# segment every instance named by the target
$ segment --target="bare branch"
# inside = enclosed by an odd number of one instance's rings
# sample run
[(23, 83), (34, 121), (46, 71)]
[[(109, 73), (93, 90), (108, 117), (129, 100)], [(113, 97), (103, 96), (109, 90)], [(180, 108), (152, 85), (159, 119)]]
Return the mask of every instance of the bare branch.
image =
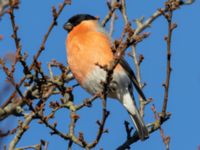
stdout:
[(114, 3), (110, 5), (111, 7), (110, 9), (109, 7), (109, 12), (108, 13), (103, 20), (102, 19), (101, 26), (102, 24), (103, 28), (110, 19), (113, 15), (113, 14), (117, 8), (118, 9), (120, 6), (121, 5), (117, 2)]
[[(140, 140), (140, 139), (136, 131), (131, 137), (131, 138), (127, 140), (121, 145), (116, 149), (119, 150), (123, 150), (127, 148), (134, 143)], [(158, 130), (163, 123), (169, 119), (171, 115), (169, 114), (168, 114), (165, 119), (161, 122), (156, 121), (146, 126), (148, 126), (148, 130), (149, 134), (150, 134)]]
[(172, 11), (168, 11), (170, 12), (168, 14), (164, 14), (166, 19), (168, 22), (168, 36), (165, 38), (167, 43), (167, 63), (166, 76), (166, 80), (164, 84), (163, 85), (165, 90), (163, 103), (162, 112), (162, 117), (164, 118), (166, 113), (168, 100), (169, 90), (171, 70), (172, 70), (171, 67), (171, 43), (172, 33), (176, 26), (175, 24), (172, 24)]
[(21, 122), (19, 122), (18, 130), (14, 138), (10, 143), (9, 148), (9, 150), (13, 150), (18, 142), (19, 142), (21, 138), (25, 131), (29, 128), (29, 124), (30, 124), (33, 118), (34, 114), (35, 113), (32, 113), (27, 116), (26, 117), (24, 122), (19, 121)]
[[(160, 126), (160, 128), (159, 128), (162, 139), (164, 144), (165, 144), (166, 148), (166, 150), (169, 150), (169, 148), (170, 136), (166, 136), (164, 135), (164, 131), (161, 127), (161, 126), (162, 125), (158, 125)], [(156, 109), (154, 105), (151, 107), (151, 108), (154, 114), (154, 117), (157, 123), (160, 124), (160, 122), (159, 118), (160, 118), (156, 111)]]
[[(71, 4), (71, 1), (67, 0), (64, 0), (62, 4), (61, 4), (57, 13), (55, 13), (57, 14), (53, 16), (53, 20), (48, 29), (48, 30), (44, 36), (40, 47), (38, 51), (34, 57), (33, 61), (28, 70), (28, 71), (32, 70), (35, 64), (36, 61), (37, 63), (37, 60), (44, 49), (45, 47), (46, 42), (51, 32), (56, 25), (57, 24), (56, 22), (58, 18), (62, 12), (64, 8), (67, 4)], [(11, 102), (13, 97), (15, 96), (17, 92), (15, 90), (7, 100), (6, 101), (4, 105), (3, 103), (3, 107), (4, 107)], [(19, 83), (18, 86), (21, 86), (23, 82), (24, 82), (27, 77), (26, 76), (22, 78)]]

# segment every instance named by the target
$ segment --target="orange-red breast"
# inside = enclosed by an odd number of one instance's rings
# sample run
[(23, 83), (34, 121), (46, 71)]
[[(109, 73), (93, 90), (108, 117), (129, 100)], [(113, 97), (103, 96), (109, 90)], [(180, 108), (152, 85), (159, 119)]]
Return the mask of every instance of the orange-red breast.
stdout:
[[(64, 25), (64, 29), (68, 31), (68, 36), (66, 42), (66, 46), (68, 62), (70, 68), (74, 76), (80, 85), (90, 93), (95, 94), (103, 91), (102, 81), (105, 82), (107, 73), (101, 66), (108, 65), (114, 58), (113, 52), (111, 50), (112, 43), (111, 39), (107, 33), (104, 29), (99, 23), (97, 18), (93, 16), (86, 14), (79, 14), (70, 18)], [(130, 68), (128, 64), (122, 59), (115, 69), (114, 68), (113, 78), (110, 84), (109, 89), (108, 96), (119, 100), (127, 110), (131, 117), (141, 140), (143, 140), (148, 137), (148, 131), (142, 118), (139, 113), (134, 100), (132, 93), (132, 83), (134, 84), (139, 94), (145, 98), (141, 90), (137, 85), (137, 81), (133, 72)]]

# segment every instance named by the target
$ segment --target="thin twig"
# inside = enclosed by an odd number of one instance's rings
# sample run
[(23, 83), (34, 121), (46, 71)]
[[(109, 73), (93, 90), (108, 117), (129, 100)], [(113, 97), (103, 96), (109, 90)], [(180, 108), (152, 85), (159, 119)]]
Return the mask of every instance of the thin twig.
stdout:
[(111, 37), (114, 31), (114, 23), (116, 19), (116, 16), (117, 18), (115, 11), (112, 15), (110, 23), (109, 34), (110, 38)]
[(25, 131), (29, 128), (29, 124), (30, 124), (33, 118), (34, 114), (35, 113), (30, 113), (27, 117), (26, 115), (25, 121), (23, 123), (19, 123), (19, 125), (18, 130), (14, 138), (10, 143), (9, 146), (9, 150), (14, 150), (14, 149), (16, 145), (20, 140)]
[[(116, 12), (113, 12), (110, 20), (109, 34), (110, 38), (111, 37), (114, 31), (114, 24), (117, 17)], [(111, 1), (107, 2), (108, 7), (110, 11), (111, 11), (111, 10), (115, 5), (117, 2), (117, 0), (109, 0)]]
[(156, 113), (156, 109), (154, 105), (151, 107), (151, 108), (154, 114), (154, 117), (156, 121), (159, 125), (157, 126), (160, 126), (159, 128), (162, 139), (164, 144), (165, 144), (166, 148), (166, 150), (169, 150), (169, 148), (170, 136), (166, 136), (164, 135), (164, 131), (161, 126), (160, 124), (160, 119), (159, 121), (160, 118), (157, 112)]
[(164, 84), (163, 84), (165, 92), (164, 90), (164, 97), (162, 111), (162, 117), (164, 118), (166, 114), (168, 100), (169, 90), (170, 83), (171, 71), (172, 70), (171, 67), (171, 41), (173, 29), (176, 27), (172, 25), (172, 11), (169, 11), (169, 12), (166, 17), (165, 17), (168, 22), (168, 36), (166, 37), (167, 47), (167, 61), (166, 76), (166, 80)]
[(83, 103), (76, 106), (75, 107), (76, 111), (77, 111), (86, 106), (89, 107), (91, 106), (92, 102), (98, 98), (99, 96), (100, 98), (100, 94), (95, 94), (95, 95), (88, 99), (84, 100), (84, 102)]
[(126, 1), (125, 0), (121, 0), (121, 7), (119, 8), (122, 14), (124, 22), (125, 22), (125, 25), (128, 24), (129, 20), (128, 22), (128, 17), (126, 11)]
[[(152, 22), (163, 14), (163, 12), (167, 12), (169, 9), (169, 7), (164, 7), (166, 8), (159, 9), (148, 18), (145, 22), (141, 22), (138, 24), (136, 25), (138, 25), (135, 31), (133, 37), (132, 35), (132, 40), (134, 40), (138, 34), (139, 34), (147, 28), (150, 27), (150, 26)], [(187, 5), (191, 4), (196, 0), (187, 0), (185, 1), (180, 1), (179, 6), (176, 6), (173, 11), (179, 8), (180, 8), (181, 5)]]
[(116, 10), (120, 7), (120, 4), (117, 2), (116, 2), (112, 4), (110, 9), (109, 10), (108, 14), (107, 14), (103, 20), (102, 19), (101, 26), (102, 24), (103, 28), (110, 19), (115, 11)]
[(101, 122), (97, 121), (97, 123), (99, 126), (98, 132), (97, 133), (96, 138), (90, 145), (89, 143), (87, 147), (89, 148), (93, 148), (98, 144), (100, 139), (101, 139), (101, 137), (105, 131), (104, 132), (104, 128), (106, 121), (106, 120), (109, 114), (109, 110), (108, 112), (105, 108), (102, 108), (102, 118)]
[(124, 123), (127, 135), (127, 139), (130, 139), (131, 137), (131, 133), (133, 129), (133, 127), (129, 127), (129, 122), (128, 121), (124, 121)]
[[(140, 58), (139, 61), (136, 54), (136, 47), (133, 45), (131, 46), (132, 50), (132, 54), (136, 70), (136, 75), (138, 82), (139, 86), (142, 90), (143, 86), (143, 84), (141, 82), (141, 75), (140, 66), (141, 62)], [(152, 99), (148, 99), (146, 102), (141, 96), (142, 95), (139, 95), (140, 109), (139, 108), (141, 116), (144, 116), (144, 112), (145, 106), (146, 105), (152, 101)]]

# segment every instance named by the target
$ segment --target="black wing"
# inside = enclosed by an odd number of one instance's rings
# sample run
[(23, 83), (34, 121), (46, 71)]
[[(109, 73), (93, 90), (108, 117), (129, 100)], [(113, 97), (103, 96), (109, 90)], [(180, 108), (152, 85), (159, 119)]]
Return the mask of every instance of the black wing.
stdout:
[(145, 100), (146, 100), (146, 98), (143, 92), (140, 87), (134, 72), (133, 71), (129, 65), (125, 60), (124, 58), (121, 58), (119, 63), (124, 69), (128, 75), (132, 82), (139, 95)]

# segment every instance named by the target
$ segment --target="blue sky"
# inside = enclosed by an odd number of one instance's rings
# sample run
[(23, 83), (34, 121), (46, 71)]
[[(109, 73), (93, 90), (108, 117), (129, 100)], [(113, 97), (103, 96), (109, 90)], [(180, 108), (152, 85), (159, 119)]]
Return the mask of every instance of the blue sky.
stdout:
[[(200, 122), (199, 118), (200, 110), (199, 108), (200, 104), (199, 94), (200, 84), (200, 70), (198, 66), (200, 63), (199, 55), (200, 57), (199, 45), (200, 25), (199, 16), (200, 2), (196, 1), (193, 5), (183, 7), (175, 12), (173, 20), (178, 24), (178, 28), (174, 30), (172, 41), (172, 71), (170, 83), (168, 111), (172, 113), (171, 119), (166, 122), (163, 126), (164, 132), (171, 137), (170, 148), (174, 150), (180, 149), (185, 150), (192, 150), (197, 149), (200, 144)], [(150, 105), (155, 104), (158, 111), (161, 111), (161, 107), (163, 99), (164, 90), (162, 84), (165, 79), (166, 55), (166, 44), (163, 38), (167, 33), (167, 23), (161, 16), (146, 31), (151, 33), (150, 37), (146, 39), (138, 45), (137, 49), (139, 53), (143, 54), (145, 58), (141, 66), (142, 76), (142, 80), (148, 84), (144, 90), (147, 97), (153, 97), (154, 102), (146, 107), (145, 116), (145, 121), (150, 122), (154, 120)], [(16, 11), (16, 22), (19, 27), (19, 35), (21, 39), (23, 51), (29, 53), (28, 62), (30, 63), (33, 56), (39, 48), (42, 38), (51, 22), (51, 7), (63, 1), (33, 0), (35, 1), (22, 1), (20, 9)], [(73, 15), (79, 13), (87, 13), (98, 16), (102, 19), (108, 12), (105, 1), (100, 0), (92, 1), (84, 1), (78, 0), (72, 2), (72, 5), (66, 7), (58, 20), (58, 26), (54, 28), (47, 42), (45, 50), (39, 59), (42, 63), (45, 72), (47, 72), (47, 65), (53, 58), (66, 65), (65, 40), (67, 34), (62, 27), (66, 20)], [(118, 102), (113, 100), (108, 100), (108, 109), (111, 113), (107, 121), (106, 126), (109, 130), (109, 134), (105, 134), (100, 143), (95, 149), (114, 149), (125, 140), (126, 135), (123, 123), (126, 120), (130, 121), (128, 114)], [(31, 123), (31, 130), (24, 134), (21, 141), (17, 147), (36, 144), (42, 139), (49, 141), (49, 150), (54, 150), (56, 148), (60, 150), (65, 150), (68, 143), (59, 137), (49, 135), (50, 130), (43, 125), (38, 125), (36, 120)], [(94, 101), (93, 108), (86, 108), (77, 113), (81, 116), (77, 124), (76, 131), (84, 133), (86, 140), (93, 140), (97, 129), (96, 120), (101, 118), (101, 100)], [(158, 9), (162, 7), (164, 2), (151, 0), (147, 1), (143, 0), (133, 1), (127, 0), (127, 12), (130, 20), (142, 17), (148, 18), (152, 14)], [(6, 14), (0, 22), (0, 33), (4, 38), (0, 43), (0, 56), (2, 57), (6, 53), (15, 51), (14, 43), (10, 37), (11, 33), (11, 26), (9, 16)], [(138, 142), (133, 145), (131, 149), (151, 149), (160, 150), (165, 148), (158, 131), (151, 135), (149, 139), (144, 142)], [(59, 129), (66, 132), (68, 130), (69, 114), (67, 111), (59, 111), (56, 115)], [(113, 39), (119, 39), (123, 25), (121, 16), (118, 12), (119, 21), (116, 21)], [(76, 88), (74, 92), (76, 103), (79, 103), (85, 97), (90, 97), (82, 88)], [(2, 84), (6, 77), (0, 69), (1, 78), (0, 83)], [(16, 80), (19, 80), (21, 68), (16, 73)], [(9, 122), (15, 124), (17, 119), (11, 118)], [(7, 143), (13, 138), (10, 136), (6, 141)], [(74, 145), (75, 150), (80, 148)], [(51, 99), (58, 99), (58, 97), (52, 97)], [(130, 65), (133, 65), (129, 58)], [(0, 124), (6, 124), (5, 121)]]

